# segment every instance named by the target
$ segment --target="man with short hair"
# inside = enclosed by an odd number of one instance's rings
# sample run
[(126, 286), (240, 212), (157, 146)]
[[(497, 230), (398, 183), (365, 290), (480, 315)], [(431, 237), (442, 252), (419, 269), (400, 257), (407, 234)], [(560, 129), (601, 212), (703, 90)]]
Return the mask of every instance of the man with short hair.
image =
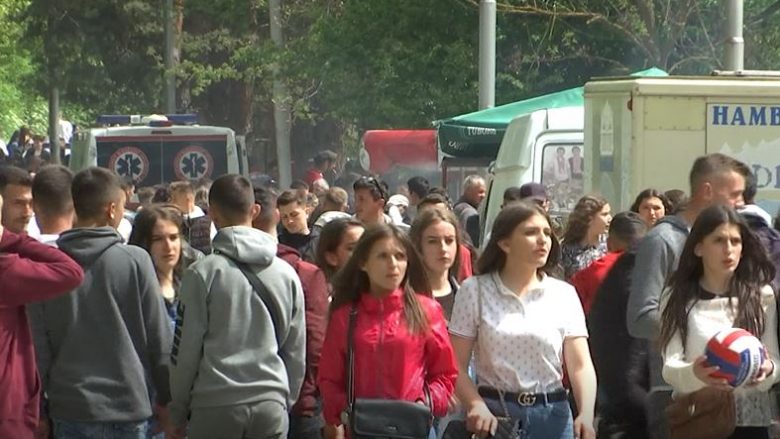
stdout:
[[(338, 156), (335, 152), (328, 150), (323, 150), (316, 154), (313, 159), (313, 165), (306, 173), (305, 181), (310, 187), (318, 180), (322, 179), (327, 180), (327, 177), (333, 177), (333, 169), (335, 168)], [(327, 183), (331, 183), (330, 179)]]
[[(39, 170), (33, 180), (32, 188), (34, 217), (39, 233), (35, 238), (41, 243), (56, 247), (56, 242), (62, 233), (72, 228), (75, 215), (72, 198), (70, 190), (74, 174), (69, 168), (61, 165), (47, 165)], [(32, 333), (35, 341), (36, 355), (38, 362), (42, 369), (51, 362), (51, 355), (44, 326), (43, 302), (37, 302), (26, 305)], [(45, 432), (51, 429), (46, 419), (41, 421), (41, 427)]]
[[(734, 208), (742, 205), (746, 178), (751, 172), (745, 164), (723, 154), (715, 153), (697, 158), (690, 172), (691, 195), (686, 209), (675, 215), (668, 215), (658, 221), (638, 247), (631, 282), (626, 318), (628, 331), (633, 337), (656, 341), (660, 330), (660, 296), (671, 275), (677, 266), (691, 227), (701, 211), (712, 205), (721, 204)], [(661, 431), (665, 428), (665, 419), (662, 408), (667, 402), (661, 399), (657, 403), (651, 404), (648, 415), (648, 424), (653, 426), (655, 437), (664, 437)], [(658, 352), (652, 350), (650, 358), (651, 386), (665, 386), (661, 373), (662, 361)]]
[(542, 184), (534, 182), (528, 182), (519, 187), (519, 195), (521, 199), (535, 203), (542, 207), (548, 213), (550, 209), (550, 200), (545, 187)]
[(277, 245), (273, 236), (252, 227), (252, 222), (259, 212), (249, 180), (239, 175), (225, 175), (214, 181), (209, 193), (210, 214), (219, 230), (213, 242), (214, 253), (197, 262), (186, 271), (182, 282), (174, 348), (171, 360), (171, 419), (175, 426), (174, 437), (198, 439), (253, 437), (286, 438), (288, 430), (288, 411), (296, 401), (305, 375), (305, 309), (303, 293), (298, 276), (290, 265), (276, 257)]
[(624, 214), (620, 213), (614, 217), (610, 225), (610, 236), (623, 235), (619, 240), (628, 245), (608, 271), (593, 296), (591, 309), (587, 317), (590, 349), (598, 380), (600, 393), (598, 413), (599, 422), (598, 429), (600, 437), (613, 438), (647, 439), (648, 435), (647, 415), (649, 384), (648, 355), (651, 346), (648, 340), (634, 338), (627, 332), (626, 313), (631, 273), (635, 265), (636, 247), (628, 242), (637, 242), (646, 234), (647, 225), (633, 213), (630, 224), (625, 220)]
[(315, 247), (319, 232), (310, 230), (308, 223), (309, 216), (306, 204), (306, 200), (299, 195), (297, 191), (291, 190), (286, 190), (276, 199), (276, 207), (280, 214), (283, 231), (278, 237), (279, 242), (293, 249), (301, 255), (308, 261), (314, 261)]
[(607, 245), (608, 253), (592, 263), (586, 268), (578, 272), (570, 279), (570, 283), (575, 287), (582, 303), (583, 309), (587, 318), (597, 290), (612, 267), (624, 252), (634, 247), (647, 232), (647, 226), (639, 215), (633, 212), (622, 212), (615, 215), (610, 223)]
[[(93, 167), (75, 174), (71, 188), (74, 209), (77, 216), (73, 229), (63, 232), (57, 242), (58, 247), (80, 264), (86, 273), (84, 282), (69, 294), (44, 302), (42, 326), (47, 337), (45, 349), (52, 351), (51, 362), (39, 361), (41, 375), (49, 403), (49, 413), (54, 425), (55, 439), (78, 437), (101, 437), (103, 431), (121, 432), (121, 438), (146, 438), (147, 419), (155, 412), (163, 425), (167, 425), (166, 405), (170, 398), (167, 361), (170, 351), (172, 335), (155, 270), (149, 254), (141, 248), (124, 244), (116, 229), (123, 216), (125, 195), (117, 175), (106, 169)], [(149, 389), (155, 390), (156, 405), (151, 407)]]
[(10, 231), (17, 234), (24, 233), (33, 215), (32, 202), (32, 177), (24, 170), (14, 166), (0, 166), (0, 195), (4, 200), (2, 214), (2, 225)]
[[(0, 388), (4, 394), (0, 401), (0, 438), (10, 438), (29, 439), (34, 437), (38, 428), (41, 391), (41, 381), (37, 372), (34, 345), (28, 318), (25, 312), (25, 305), (53, 298), (69, 291), (79, 285), (83, 280), (84, 275), (81, 267), (69, 257), (55, 248), (38, 242), (25, 234), (16, 234), (0, 225), (0, 278), (0, 358), (4, 359), (0, 367)], [(2, 209), (3, 199), (0, 195), (0, 213)], [(44, 433), (49, 426), (44, 422)]]
[[(353, 188), (355, 195), (355, 217), (362, 222), (368, 227), (378, 224), (393, 224), (392, 219), (384, 211), (386, 203), (389, 199), (388, 189), (385, 183), (374, 177), (361, 177), (353, 183)], [(404, 231), (409, 231), (409, 226), (405, 224), (396, 224), (395, 226)]]
[(72, 228), (75, 213), (70, 190), (73, 178), (73, 172), (65, 166), (59, 165), (46, 165), (34, 177), (31, 191), (33, 199), (33, 210), (35, 214), (35, 220), (40, 231), (38, 240), (46, 244), (55, 245), (61, 233)]
[[(326, 320), (328, 312), (329, 297), (326, 278), (322, 271), (314, 264), (304, 261), (295, 249), (279, 243), (276, 255), (294, 268), (300, 279), (304, 296), (306, 331), (306, 373), (298, 400), (290, 412), (290, 438), (321, 438), (320, 431), (324, 425), (321, 415), (321, 403), (316, 382), (320, 353), (326, 329)], [(260, 207), (260, 211), (253, 221), (253, 226), (276, 238), (280, 217), (276, 193), (272, 190), (255, 186), (254, 191), (256, 204)]]
[(414, 176), (407, 180), (409, 206), (406, 212), (410, 222), (413, 221), (416, 216), (419, 202), (428, 195), (430, 188), (430, 183), (425, 177), (419, 176)]
[(193, 185), (188, 181), (177, 181), (170, 184), (169, 189), (171, 198), (170, 202), (182, 211), (184, 222), (184, 227), (182, 233), (189, 244), (194, 248), (206, 254), (211, 253), (211, 242), (216, 234), (216, 230), (211, 219), (205, 213), (202, 209), (195, 204), (195, 193)]
[[(771, 260), (776, 267), (780, 267), (780, 232), (773, 228), (773, 221), (771, 215), (755, 203), (755, 198), (757, 194), (757, 180), (754, 174), (751, 173), (747, 179), (744, 194), (744, 206), (739, 211), (740, 214), (750, 228), (762, 242)], [(780, 288), (780, 269), (777, 269), (773, 284), (776, 289)]]
[(453, 211), (458, 218), (462, 228), (466, 231), (472, 243), (479, 243), (479, 213), (477, 209), (486, 195), (486, 184), (484, 178), (478, 175), (470, 175), (465, 178), (463, 185), (463, 192), (461, 198), (457, 201), (453, 207)]

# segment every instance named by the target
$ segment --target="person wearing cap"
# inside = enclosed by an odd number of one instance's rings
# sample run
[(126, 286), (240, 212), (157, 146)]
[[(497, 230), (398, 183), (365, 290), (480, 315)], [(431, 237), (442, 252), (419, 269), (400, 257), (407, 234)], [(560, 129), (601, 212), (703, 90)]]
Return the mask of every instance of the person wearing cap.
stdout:
[[(310, 187), (317, 181), (321, 179), (327, 180), (325, 173), (333, 174), (338, 156), (335, 152), (328, 150), (324, 150), (315, 155), (313, 159), (313, 167), (308, 170), (306, 174), (305, 181)], [(332, 177), (333, 175), (328, 175)]]
[(405, 196), (401, 194), (395, 194), (390, 197), (387, 204), (387, 214), (391, 217), (393, 225), (407, 224), (405, 220), (407, 210), (409, 206), (409, 199)]
[(550, 210), (550, 201), (545, 188), (542, 184), (534, 182), (528, 182), (519, 187), (519, 195), (522, 200), (531, 201), (537, 204), (547, 212)]

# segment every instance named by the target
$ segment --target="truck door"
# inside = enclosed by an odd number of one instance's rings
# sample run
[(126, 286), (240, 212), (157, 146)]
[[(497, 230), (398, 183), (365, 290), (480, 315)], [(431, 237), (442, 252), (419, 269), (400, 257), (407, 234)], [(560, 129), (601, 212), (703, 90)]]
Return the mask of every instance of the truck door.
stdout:
[(214, 178), (227, 173), (226, 135), (167, 135), (164, 130), (159, 130), (163, 132), (150, 135), (126, 136), (104, 136), (96, 138), (98, 166), (114, 170), (119, 176), (132, 178), (139, 187), (155, 185), (180, 180), (198, 180), (204, 178)]

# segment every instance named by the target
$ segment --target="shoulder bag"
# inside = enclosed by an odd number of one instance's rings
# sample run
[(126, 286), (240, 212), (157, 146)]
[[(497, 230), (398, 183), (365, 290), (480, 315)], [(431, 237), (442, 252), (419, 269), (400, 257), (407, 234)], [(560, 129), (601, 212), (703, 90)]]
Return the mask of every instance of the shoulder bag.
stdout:
[(726, 439), (736, 430), (736, 413), (735, 400), (733, 391), (722, 390), (707, 386), (695, 392), (686, 395), (678, 396), (671, 401), (665, 410), (670, 432), (670, 439)]
[(424, 389), (428, 405), (418, 403), (398, 400), (355, 398), (354, 389), (354, 333), (357, 317), (357, 308), (354, 303), (350, 313), (347, 340), (348, 371), (347, 376), (347, 392), (348, 404), (347, 408), (342, 414), (342, 423), (350, 428), (350, 439), (428, 439), (432, 425), (432, 419), (430, 395), (426, 385)]
[[(520, 421), (511, 417), (506, 406), (505, 402), (502, 398), (500, 401), (504, 411), (504, 416), (496, 416), (498, 422), (495, 435), (490, 436), (495, 439), (520, 439), (521, 435), (521, 428)], [(458, 419), (456, 420), (451, 420), (447, 425), (443, 434), (442, 439), (472, 439), (477, 436), (468, 431), (465, 420)], [(478, 318), (477, 333), (479, 333), (479, 327), (482, 321), (482, 301), (483, 303), (482, 284), (477, 277), (478, 291)]]
[(676, 398), (668, 405), (665, 411), (670, 429), (670, 439), (725, 439), (731, 436), (736, 427), (736, 414), (734, 394), (730, 391), (726, 391), (710, 387), (705, 387), (693, 393)]

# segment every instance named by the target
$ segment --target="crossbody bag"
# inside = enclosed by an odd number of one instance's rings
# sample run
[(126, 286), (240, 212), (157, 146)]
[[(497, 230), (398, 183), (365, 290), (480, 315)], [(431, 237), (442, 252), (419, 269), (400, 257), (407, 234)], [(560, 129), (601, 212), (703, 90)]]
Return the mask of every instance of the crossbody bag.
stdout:
[(346, 388), (348, 403), (346, 410), (342, 414), (342, 423), (350, 428), (351, 434), (351, 439), (428, 439), (432, 423), (431, 401), (427, 386), (424, 386), (426, 405), (407, 401), (384, 399), (355, 398), (354, 389), (354, 372), (355, 368), (354, 341), (354, 334), (357, 317), (357, 306), (353, 303), (349, 317), (349, 324), (347, 334), (347, 381)]

